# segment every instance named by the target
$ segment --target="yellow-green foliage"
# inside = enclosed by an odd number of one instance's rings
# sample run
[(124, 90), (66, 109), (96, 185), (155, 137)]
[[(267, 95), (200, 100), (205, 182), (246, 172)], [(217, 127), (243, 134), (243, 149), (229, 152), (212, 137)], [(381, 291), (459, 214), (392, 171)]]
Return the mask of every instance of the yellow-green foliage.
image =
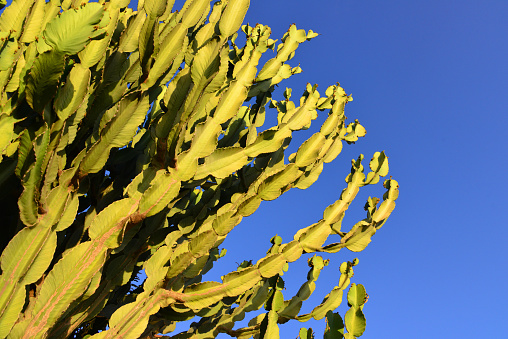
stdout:
[[(316, 181), (324, 166), (341, 152), (343, 141), (350, 143), (365, 135), (365, 130), (357, 121), (347, 124), (343, 109), (351, 99), (339, 85), (330, 86), (323, 96), (310, 84), (297, 102), (291, 101), (291, 90), (286, 90), (282, 101), (271, 99), (274, 86), (302, 70), (287, 65), (299, 44), (318, 35), (291, 26), (279, 43), (271, 39), (269, 26), (241, 26), (250, 0), (187, 0), (180, 11), (173, 10), (174, 0), (144, 0), (134, 12), (125, 0), (102, 1), (98, 3), (70, 0), (14, 0), (0, 16), (0, 171), (2, 227), (0, 293), (0, 338), (48, 338), (83, 337), (89, 333), (95, 338), (139, 338), (173, 331), (175, 323), (199, 316), (201, 320), (186, 333), (175, 334), (175, 338), (215, 338), (221, 331), (240, 338), (278, 338), (278, 324), (294, 319), (302, 321), (327, 318), (327, 337), (360, 336), (366, 328), (362, 310), (366, 295), (363, 286), (353, 284), (347, 296), (351, 308), (345, 316), (346, 333), (340, 316), (333, 312), (341, 303), (343, 291), (349, 286), (355, 262), (342, 264), (340, 282), (310, 314), (300, 314), (301, 304), (313, 293), (320, 270), (329, 263), (316, 255), (308, 261), (311, 268), (306, 281), (294, 297), (284, 300), (282, 273), (304, 253), (323, 252), (334, 253), (344, 248), (357, 252), (365, 248), (393, 210), (398, 193), (397, 181), (386, 179), (384, 201), (370, 197), (366, 205), (367, 217), (345, 232), (340, 228), (344, 213), (362, 186), (376, 183), (389, 172), (385, 153), (375, 153), (370, 163), (370, 172), (365, 175), (361, 155), (353, 164), (340, 199), (325, 209), (322, 220), (297, 232), (292, 242), (284, 243), (276, 235), (266, 256), (255, 263), (243, 263), (237, 271), (225, 274), (221, 282), (201, 282), (202, 277), (224, 253), (217, 248), (232, 229), (256, 210), (262, 200), (273, 200), (293, 187), (304, 189)], [(321, 128), (289, 156), (284, 155), (294, 131), (308, 128), (320, 110), (329, 112)], [(264, 305), (266, 312), (253, 318), (245, 328), (233, 328), (248, 312), (260, 309)], [(268, 109), (277, 114), (278, 124), (270, 129), (263, 128)], [(243, 48), (235, 43), (239, 29), (247, 36)], [(260, 56), (268, 51), (276, 55), (263, 65), (259, 65)], [(143, 268), (148, 278), (137, 288), (136, 277)], [(301, 336), (312, 337), (312, 332), (302, 329)], [(329, 236), (337, 241), (324, 245)]]

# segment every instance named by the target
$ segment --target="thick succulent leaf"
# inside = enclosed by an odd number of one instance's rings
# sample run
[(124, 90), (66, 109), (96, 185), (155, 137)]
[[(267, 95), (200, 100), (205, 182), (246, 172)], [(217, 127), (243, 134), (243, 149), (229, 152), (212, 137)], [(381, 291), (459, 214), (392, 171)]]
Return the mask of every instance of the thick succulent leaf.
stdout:
[(192, 84), (189, 68), (186, 68), (178, 73), (172, 81), (168, 85), (163, 101), (167, 109), (165, 114), (161, 118), (157, 124), (155, 130), (157, 138), (166, 139), (174, 126), (172, 125), (175, 121), (177, 113), (185, 102), (186, 96)]
[(333, 224), (337, 222), (343, 218), (344, 214), (344, 213), (348, 207), (350, 201), (339, 200), (334, 203), (326, 208), (323, 214), (323, 219), (329, 224)]
[(229, 50), (226, 48), (222, 48), (219, 55), (219, 69), (214, 76), (207, 86), (205, 90), (206, 93), (214, 93), (220, 89), (223, 85), (226, 79), (229, 63), (229, 57), (228, 59)]
[(351, 285), (347, 295), (348, 303), (349, 304), (353, 307), (357, 308), (363, 305), (364, 304), (367, 297), (367, 294), (364, 286), (360, 284), (357, 284), (359, 285), (353, 283)]
[[(23, 283), (28, 284), (35, 282), (40, 278), (51, 262), (56, 246), (56, 233), (38, 228), (24, 228), (10, 242), (2, 254), (2, 271), (6, 273), (2, 275), (2, 280), (6, 279), (13, 284), (17, 283), (15, 277), (22, 277)], [(28, 248), (22, 244), (31, 244)]]
[(372, 171), (376, 172), (381, 176), (385, 177), (388, 173), (389, 168), (388, 163), (388, 158), (385, 154), (384, 151), (382, 152), (378, 152), (374, 153), (373, 157), (369, 165)]
[[(323, 124), (320, 129), (320, 133), (321, 133), (325, 136), (327, 136), (335, 132), (338, 125), (341, 121), (340, 117), (336, 114), (331, 113), (328, 117)], [(323, 99), (327, 99), (325, 98), (321, 98), (320, 100)]]
[(328, 311), (337, 309), (337, 307), (342, 303), (343, 290), (339, 287), (335, 287), (324, 299), (322, 303), (314, 309), (311, 313), (313, 318), (317, 320), (320, 320), (324, 318)]
[(311, 267), (307, 276), (307, 280), (300, 288), (295, 296), (290, 300), (285, 302), (285, 305), (283, 309), (279, 314), (283, 317), (292, 319), (296, 317), (302, 305), (302, 302), (308, 299), (314, 291), (316, 286), (315, 283), (319, 276), (320, 271), (322, 270), (325, 264), (321, 256), (314, 256), (309, 260), (309, 264)]
[(376, 152), (371, 160), (370, 164), (370, 168), (373, 172), (369, 172), (366, 178), (366, 184), (375, 184), (379, 182), (380, 176), (383, 177), (388, 174), (389, 167), (388, 162), (388, 158), (384, 152)]
[(208, 82), (215, 74), (219, 69), (220, 62), (219, 55), (219, 42), (215, 39), (210, 41), (206, 45), (199, 50), (193, 60), (191, 68), (191, 75), (192, 81), (196, 84), (203, 82)]
[[(5, 41), (0, 41), (1, 45), (0, 50), (0, 71), (7, 71), (13, 67), (16, 56), (16, 53), (19, 48), (18, 42), (11, 39), (7, 40)], [(8, 73), (5, 73), (5, 76), (8, 76)]]
[(291, 131), (285, 128), (278, 130), (267, 130), (259, 134), (255, 142), (245, 148), (245, 153), (250, 157), (254, 157), (260, 155), (258, 154), (270, 153), (274, 152), (279, 149), (286, 138), (291, 136)]
[(166, 277), (168, 278), (172, 278), (183, 272), (194, 260), (195, 259), (192, 253), (185, 251), (185, 252), (178, 255), (178, 253), (173, 253), (173, 257), (174, 256), (171, 260), (170, 268), (167, 272)]
[(299, 149), (297, 153), (295, 162), (297, 166), (301, 167), (305, 167), (316, 161), (317, 156), (321, 149), (325, 141), (324, 135), (318, 132), (313, 135), (312, 137), (305, 141)]
[(146, 12), (141, 8), (133, 17), (129, 18), (129, 23), (126, 29), (124, 30), (120, 39), (119, 52), (134, 52), (138, 47), (138, 38), (143, 25), (146, 18)]
[(158, 273), (163, 271), (163, 267), (167, 264), (173, 252), (172, 248), (167, 246), (160, 246), (157, 250), (148, 260), (144, 265), (145, 272), (148, 278), (152, 278), (153, 277), (157, 277)]
[(161, 43), (158, 54), (151, 68), (147, 78), (143, 84), (143, 88), (148, 88), (154, 85), (157, 81), (170, 67), (172, 62), (176, 57), (185, 47), (185, 38), (187, 34), (187, 28), (181, 24), (177, 24), (164, 39)]
[(27, 101), (34, 110), (42, 115), (45, 105), (50, 102), (54, 95), (55, 95), (60, 78), (64, 70), (65, 62), (63, 53), (56, 51), (49, 51), (39, 55), (36, 59), (29, 74), (26, 90), (26, 97)]
[(225, 178), (241, 168), (248, 163), (248, 158), (245, 154), (243, 148), (239, 147), (234, 147), (232, 148), (223, 148), (215, 150), (212, 154), (205, 158), (204, 164), (199, 165), (198, 169), (195, 175), (195, 179), (205, 178), (206, 176), (211, 175), (217, 178)]
[(45, 198), (42, 205), (42, 209), (44, 213), (39, 215), (38, 227), (51, 227), (57, 224), (64, 214), (67, 206), (71, 201), (72, 197), (68, 188), (68, 182), (51, 189)]
[[(25, 294), (25, 284), (29, 284), (37, 281), (48, 267), (52, 260), (56, 245), (56, 234), (51, 232), (49, 229), (41, 227), (26, 227), (14, 236), (2, 253), (1, 262), (2, 275), (0, 277), (0, 319), (1, 327), (12, 327), (12, 322), (13, 315), (7, 312), (10, 307), (10, 303), (17, 305), (20, 303), (24, 304)], [(22, 289), (24, 293), (18, 292), (17, 289)], [(22, 298), (23, 302), (18, 299)]]
[(141, 199), (142, 195), (150, 186), (151, 181), (156, 177), (157, 171), (155, 168), (148, 167), (136, 176), (126, 188), (125, 187), (124, 194), (125, 196), (137, 199)]
[(223, 277), (223, 284), (225, 287), (227, 296), (236, 296), (241, 294), (247, 290), (253, 287), (260, 279), (260, 275), (258, 271), (256, 266), (252, 266), (243, 269), (239, 271), (229, 273)]
[(294, 237), (300, 244), (305, 251), (310, 252), (314, 252), (323, 245), (329, 235), (331, 231), (330, 226), (322, 221), (317, 223), (297, 232)]
[(217, 235), (224, 236), (228, 234), (234, 227), (240, 223), (242, 216), (237, 214), (234, 210), (231, 210), (223, 213), (219, 211), (215, 219), (212, 224), (212, 226)]
[(101, 238), (102, 245), (111, 248), (119, 246), (123, 234), (121, 232), (124, 226), (129, 220), (129, 216), (135, 212), (137, 208), (137, 204), (135, 200), (130, 198), (126, 198), (114, 202), (109, 205), (96, 216), (92, 222), (89, 229), (89, 235), (91, 239), (97, 239)]
[[(255, 66), (249, 64), (245, 66), (246, 71), (244, 73), (244, 83), (239, 79), (231, 83), (228, 89), (221, 97), (214, 114), (214, 119), (216, 123), (221, 124), (236, 116), (240, 108), (243, 104), (248, 94), (247, 86), (249, 86), (249, 82), (253, 80), (256, 71)], [(250, 70), (248, 69), (254, 67)]]
[(252, 196), (254, 197), (249, 198), (246, 200), (239, 206), (238, 210), (238, 214), (239, 214), (245, 217), (250, 215), (254, 213), (258, 208), (259, 207), (262, 200), (261, 198), (257, 196)]
[(14, 125), (18, 120), (11, 116), (6, 114), (1, 114), (0, 117), (0, 152), (4, 152), (7, 147), (11, 144), (12, 140), (15, 135), (14, 130)]
[(282, 316), (282, 317), (291, 319), (295, 318), (298, 314), (303, 304), (303, 301), (299, 299), (297, 295), (290, 300), (285, 302), (285, 305), (282, 311), (278, 313)]
[(344, 140), (348, 142), (353, 143), (357, 141), (359, 137), (362, 137), (366, 135), (366, 131), (364, 127), (358, 123), (357, 119), (354, 123), (350, 123), (347, 127), (346, 132), (348, 133), (344, 136)]
[(221, 35), (225, 38), (229, 37), (235, 33), (239, 30), (241, 26), (247, 11), (250, 4), (250, 0), (229, 0), (219, 22), (219, 28)]
[[(7, 85), (5, 88), (5, 92), (14, 92), (18, 90), (20, 86), (25, 84), (24, 77), (26, 70), (25, 68), (26, 62), (24, 55), (25, 54), (19, 53), (19, 57), (15, 65), (15, 68)], [(4, 113), (10, 111), (12, 106), (10, 107), (6, 105), (3, 109)], [(9, 99), (10, 103), (14, 104), (13, 99), (12, 97)]]
[(258, 77), (256, 79), (257, 82), (260, 82), (264, 80), (272, 78), (276, 75), (283, 64), (283, 61), (277, 60), (277, 58), (273, 58), (269, 60), (268, 60), (263, 67), (259, 73)]
[(165, 296), (163, 290), (159, 290), (150, 297), (146, 291), (138, 296), (135, 302), (124, 305), (117, 310), (112, 314), (109, 324), (109, 329), (93, 336), (94, 339), (98, 338), (102, 339), (107, 338), (115, 339), (116, 338), (135, 339), (139, 338), (147, 326), (150, 315), (154, 314), (159, 311), (159, 309), (167, 304), (167, 296)]
[(178, 170), (176, 173), (180, 181), (187, 181), (191, 179), (195, 174), (197, 170), (198, 166), (198, 160), (195, 155), (188, 151), (186, 151), (180, 154), (179, 154), (177, 158)]
[(211, 119), (204, 123), (197, 125), (195, 131), (190, 150), (192, 155), (197, 158), (205, 157), (211, 154), (215, 150), (218, 140), (218, 136), (221, 130), (221, 126), (217, 124)]
[(38, 333), (46, 331), (54, 325), (59, 318), (67, 309), (69, 304), (82, 295), (88, 288), (91, 281), (94, 276), (101, 268), (104, 263), (106, 253), (100, 246), (96, 246), (91, 242), (87, 242), (78, 245), (64, 254), (63, 258), (58, 262), (50, 272), (44, 281), (32, 312), (32, 318), (26, 330), (26, 334), (35, 337)]
[(289, 74), (281, 74), (283, 76), (277, 81), (272, 81), (276, 83), (284, 78), (291, 76), (291, 67), (285, 67), (284, 62), (292, 58), (299, 44), (306, 40), (307, 36), (304, 30), (297, 30), (296, 26), (293, 24), (283, 38), (283, 42), (277, 48), (277, 56), (267, 62), (261, 70), (256, 80), (259, 82), (268, 79), (272, 78), (275, 80), (274, 76), (280, 74), (280, 71), (284, 71), (284, 67)]
[(209, 230), (201, 233), (194, 238), (189, 242), (189, 251), (196, 257), (204, 255), (208, 253), (210, 248), (213, 248), (213, 246), (217, 240), (217, 237), (213, 231)]
[(71, 226), (75, 219), (78, 212), (79, 204), (79, 198), (78, 194), (75, 194), (72, 198), (67, 204), (64, 212), (60, 218), (55, 229), (57, 231), (61, 231)]
[(307, 329), (305, 328), (301, 328), (299, 334), (299, 339), (314, 339), (315, 337), (312, 329), (311, 328)]
[(287, 261), (289, 262), (293, 262), (297, 260), (302, 254), (303, 250), (298, 241), (294, 240), (284, 245), (280, 248), (282, 253)]
[(295, 187), (301, 189), (306, 189), (316, 182), (318, 179), (320, 174), (321, 174), (324, 167), (323, 162), (317, 162), (319, 163), (313, 165), (311, 169), (305, 172), (296, 182), (294, 186)]
[(267, 320), (268, 318), (267, 324), (266, 331), (263, 337), (261, 338), (268, 339), (279, 339), (279, 328), (277, 323), (278, 319), (278, 315), (275, 310), (270, 310), (267, 315)]
[(104, 13), (104, 7), (98, 3), (87, 3), (86, 5), (77, 9), (73, 9), (65, 11), (47, 24), (44, 34), (46, 43), (56, 50), (67, 55), (76, 54), (82, 50), (91, 37), (96, 36), (103, 31), (97, 31), (96, 26), (100, 23)]
[(390, 216), (394, 209), (396, 205), (394, 201), (388, 200), (386, 200), (381, 204), (378, 210), (377, 209), (373, 216), (373, 221), (379, 223), (385, 220)]
[(269, 278), (274, 276), (282, 272), (282, 270), (286, 263), (286, 261), (283, 256), (277, 253), (278, 254), (273, 254), (259, 260), (259, 261), (256, 265), (258, 268), (260, 273), (263, 278)]
[(360, 222), (352, 228), (352, 230), (347, 233), (343, 238), (341, 242), (346, 244), (345, 245), (348, 249), (354, 252), (359, 252), (365, 249), (371, 241), (372, 236), (376, 233), (376, 227), (363, 223), (365, 222)]
[(151, 183), (151, 187), (144, 192), (139, 204), (139, 212), (147, 217), (154, 215), (159, 212), (165, 207), (178, 195), (180, 188), (180, 181), (177, 180), (173, 172), (167, 173), (166, 170), (159, 170)]
[(23, 285), (25, 285), (36, 282), (44, 273), (49, 266), (53, 258), (54, 253), (57, 245), (57, 238), (55, 232), (51, 232), (37, 254), (32, 263), (30, 269), (23, 278)]
[(323, 160), (325, 163), (329, 163), (335, 159), (340, 153), (341, 152), (343, 147), (341, 139), (337, 137), (331, 145), (326, 154), (324, 155)]
[(357, 337), (361, 336), (365, 330), (366, 326), (366, 320), (364, 314), (360, 308), (350, 308), (346, 313), (344, 319), (345, 325), (347, 330), (350, 335)]
[(185, 296), (183, 300), (186, 307), (198, 310), (213, 305), (224, 297), (224, 289), (221, 283), (217, 282), (210, 281), (192, 285), (186, 288), (184, 291)]
[(163, 0), (145, 0), (143, 4), (143, 6), (148, 15), (152, 17), (159, 17), (163, 15), (166, 9), (167, 1)]
[(395, 207), (395, 201), (398, 197), (399, 193), (398, 188), (399, 187), (398, 182), (392, 179), (384, 181), (384, 187), (388, 189), (384, 196), (384, 200), (376, 211), (372, 214), (372, 220), (377, 223), (378, 223), (377, 228), (380, 228), (384, 222), (391, 214)]
[(192, 0), (189, 7), (185, 10), (186, 11), (182, 10), (183, 15), (181, 24), (187, 28), (195, 26), (200, 20), (204, 14), (209, 12), (210, 8), (210, 1), (206, 0)]
[(119, 14), (119, 9), (109, 9), (105, 15), (109, 15), (110, 17), (109, 23), (105, 29), (106, 35), (101, 39), (93, 40), (89, 42), (83, 50), (79, 53), (79, 57), (82, 65), (89, 68), (93, 66), (99, 62), (104, 56), (108, 47), (113, 34), (118, 22)]
[(50, 133), (48, 130), (37, 137), (34, 143), (35, 155), (35, 162), (23, 179), (23, 183), (24, 189), (18, 201), (18, 206), (20, 210), (20, 218), (23, 223), (28, 226), (31, 226), (38, 222), (38, 218), (39, 188), (44, 170), (43, 166), (50, 139)]
[(102, 131), (100, 138), (90, 149), (82, 161), (79, 169), (81, 173), (94, 173), (99, 171), (105, 164), (108, 159), (109, 151), (114, 147), (121, 147), (128, 143), (136, 133), (139, 126), (145, 119), (146, 113), (149, 109), (149, 105), (148, 96), (145, 96), (140, 99), (136, 99), (136, 94), (124, 97), (120, 103), (118, 112), (114, 117)]
[(22, 310), (25, 303), (26, 297), (26, 290), (24, 286), (21, 288), (17, 288), (6, 306), (2, 310), (0, 317), (0, 337), (5, 338), (8, 336), (12, 328), (19, 317), (22, 313)]
[(33, 2), (32, 1), (18, 0), (13, 0), (11, 4), (6, 8), (4, 9), (2, 14), (0, 17), (0, 32), (10, 32), (14, 33), (10, 36), (19, 37), (22, 31), (23, 23), (27, 16), (28, 16), (28, 12)]
[(138, 39), (139, 47), (138, 49), (140, 57), (139, 58), (143, 74), (147, 73), (150, 67), (149, 62), (153, 56), (156, 46), (158, 47), (158, 35), (155, 33), (159, 31), (159, 27), (157, 17), (149, 16), (145, 21), (140, 32)]
[(273, 200), (277, 198), (282, 194), (281, 190), (295, 181), (302, 173), (295, 164), (290, 164), (285, 167), (283, 171), (277, 173), (267, 178), (259, 187), (257, 192), (260, 197), (264, 200)]
[(21, 42), (28, 43), (35, 41), (36, 37), (40, 36), (43, 20), (44, 22), (46, 0), (35, 0), (35, 3), (32, 8), (30, 14), (25, 23), (23, 33), (20, 39)]
[(323, 339), (342, 339), (344, 335), (344, 324), (342, 319), (340, 315), (331, 311), (326, 314), (326, 327)]
[(79, 64), (75, 64), (68, 75), (64, 86), (59, 91), (54, 103), (55, 110), (58, 116), (61, 120), (65, 120), (79, 108), (85, 98), (88, 91), (91, 74), (91, 70)]
[[(7, 83), (8, 83), (11, 71), (10, 69), (5, 71), (0, 70), (0, 88), (4, 88)], [(2, 105), (0, 105), (1, 109), (5, 107)], [(8, 108), (7, 112), (10, 111)], [(12, 64), (11, 65), (12, 67)]]

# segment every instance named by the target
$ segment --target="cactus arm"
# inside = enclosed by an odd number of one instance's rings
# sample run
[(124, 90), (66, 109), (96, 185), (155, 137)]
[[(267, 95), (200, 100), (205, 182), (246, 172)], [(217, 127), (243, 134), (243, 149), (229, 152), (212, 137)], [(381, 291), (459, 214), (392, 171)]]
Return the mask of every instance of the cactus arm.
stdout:
[(44, 158), (46, 155), (49, 143), (49, 132), (47, 129), (43, 133), (36, 138), (33, 145), (36, 160), (34, 165), (28, 170), (23, 179), (24, 190), (19, 199), (18, 204), (20, 211), (20, 216), (23, 223), (28, 226), (32, 226), (36, 224), (38, 220), (38, 208), (37, 203), (39, 199), (39, 195), (38, 188), (41, 182), (42, 176)]
[(48, 23), (43, 33), (46, 43), (55, 50), (67, 55), (75, 54), (81, 51), (92, 37), (97, 37), (105, 32), (101, 27), (105, 27), (109, 20), (109, 16), (103, 16), (104, 12), (104, 8), (99, 3), (90, 3), (76, 10), (66, 11)]
[(11, 5), (4, 9), (5, 15), (0, 16), (0, 31), (5, 32), (13, 32), (13, 38), (17, 38), (22, 34), (23, 20), (27, 17), (30, 9), (35, 1), (14, 0)]
[(107, 161), (110, 150), (114, 147), (121, 147), (128, 143), (135, 133), (137, 128), (144, 120), (146, 112), (149, 107), (148, 97), (144, 96), (135, 101), (133, 97), (127, 97), (119, 103), (119, 107), (118, 112), (102, 132), (100, 138), (89, 150), (80, 164), (78, 176), (83, 176), (87, 173), (94, 173), (100, 170)]
[(344, 336), (344, 324), (342, 319), (340, 315), (331, 311), (326, 314), (326, 326), (324, 335), (322, 339), (342, 339)]
[(364, 305), (366, 301), (368, 296), (365, 291), (365, 289), (362, 284), (357, 285), (353, 283), (350, 288), (347, 296), (348, 300), (348, 304), (352, 307), (346, 312), (344, 319), (345, 325), (348, 332), (347, 337), (350, 338), (355, 338), (361, 336), (365, 330), (366, 324), (365, 316), (362, 311)]
[(27, 101), (36, 112), (42, 114), (46, 105), (47, 105), (56, 92), (58, 83), (62, 74), (63, 74), (65, 63), (64, 54), (58, 51), (49, 51), (40, 55), (35, 61), (29, 76), (26, 92)]
[[(56, 233), (52, 233), (49, 229), (37, 228), (25, 228), (16, 235), (3, 252), (1, 259), (3, 273), (0, 277), (0, 336), (6, 336), (18, 318), (25, 301), (25, 285), (35, 282), (48, 267), (52, 259), (56, 246)], [(25, 273), (31, 268), (28, 274)]]
[(104, 29), (105, 33), (103, 38), (91, 40), (78, 54), (80, 60), (82, 65), (86, 68), (90, 68), (97, 64), (105, 55), (110, 43), (113, 36), (114, 31), (119, 21), (120, 15), (120, 8), (116, 8), (115, 3), (109, 3), (108, 10), (104, 15), (109, 17), (109, 21), (107, 25)]
[(219, 25), (219, 30), (222, 36), (227, 38), (237, 32), (241, 25), (243, 21), (250, 3), (250, 0), (229, 0), (227, 3), (222, 15)]

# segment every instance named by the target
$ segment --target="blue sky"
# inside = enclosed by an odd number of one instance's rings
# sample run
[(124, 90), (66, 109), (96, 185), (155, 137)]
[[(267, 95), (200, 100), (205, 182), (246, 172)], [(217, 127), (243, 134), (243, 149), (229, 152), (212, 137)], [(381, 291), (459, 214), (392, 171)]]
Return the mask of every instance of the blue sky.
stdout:
[[(293, 97), (302, 93), (307, 82), (319, 84), (322, 91), (338, 81), (355, 100), (346, 106), (346, 115), (351, 119), (358, 119), (367, 129), (366, 137), (347, 147), (334, 162), (326, 166), (318, 182), (305, 191), (293, 190), (273, 202), (263, 202), (259, 210), (240, 224), (224, 244), (229, 253), (216, 268), (218, 276), (232, 269), (244, 259), (259, 259), (269, 247), (269, 238), (276, 233), (289, 242), (296, 230), (320, 220), (324, 208), (339, 198), (352, 159), (363, 153), (368, 160), (375, 151), (385, 150), (390, 159), (390, 173), (400, 184), (400, 195), (396, 210), (365, 251), (356, 254), (345, 250), (331, 257), (332, 263), (326, 267), (317, 283), (316, 296), (304, 304), (304, 310), (310, 311), (338, 281), (340, 262), (358, 257), (361, 263), (356, 267), (353, 282), (364, 284), (370, 298), (364, 309), (367, 320), (367, 328), (362, 338), (507, 338), (505, 321), (508, 298), (506, 288), (508, 256), (506, 223), (501, 216), (504, 212), (504, 195), (508, 188), (504, 175), (507, 167), (508, 65), (507, 23), (508, 1), (365, 1), (354, 0), (314, 1), (252, 1), (246, 19), (251, 25), (261, 23), (272, 27), (272, 37), (280, 39), (291, 23), (321, 33), (319, 37), (300, 45), (292, 64), (300, 64), (304, 72), (281, 84), (277, 93), (281, 100), (284, 87), (293, 87)], [(364, 217), (363, 204), (369, 195), (381, 196), (383, 189), (379, 186), (365, 189), (346, 214), (343, 229)], [(286, 298), (292, 297), (306, 277), (306, 262), (291, 265), (285, 277), (287, 285)], [(310, 326), (322, 337), (323, 323), (284, 324), (281, 328), (281, 338), (296, 338), (299, 326)], [(314, 123), (314, 129), (298, 134), (293, 142), (309, 137), (319, 126)], [(338, 309), (344, 315), (345, 307)]]

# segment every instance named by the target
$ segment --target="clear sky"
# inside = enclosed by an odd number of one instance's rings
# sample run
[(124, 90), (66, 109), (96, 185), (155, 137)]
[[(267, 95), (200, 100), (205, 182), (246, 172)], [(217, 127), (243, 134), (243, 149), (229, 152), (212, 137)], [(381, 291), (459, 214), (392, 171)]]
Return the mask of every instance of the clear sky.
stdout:
[[(362, 338), (508, 338), (506, 323), (508, 248), (508, 226), (502, 215), (507, 212), (504, 199), (508, 186), (504, 176), (507, 172), (508, 76), (508, 1), (370, 1), (366, 0), (300, 1), (253, 0), (246, 19), (251, 25), (261, 23), (272, 27), (273, 38), (280, 38), (292, 22), (299, 28), (312, 29), (322, 35), (301, 45), (291, 63), (302, 67), (304, 72), (281, 84), (278, 100), (285, 86), (293, 88), (293, 96), (302, 93), (307, 82), (319, 84), (322, 91), (338, 81), (355, 100), (346, 106), (346, 115), (351, 119), (358, 119), (367, 129), (366, 137), (347, 147), (334, 162), (326, 166), (319, 180), (310, 189), (291, 191), (275, 201), (263, 203), (258, 211), (239, 225), (224, 244), (229, 252), (217, 269), (222, 275), (244, 259), (258, 260), (269, 247), (269, 238), (277, 233), (289, 242), (296, 230), (320, 220), (324, 208), (339, 198), (352, 159), (363, 153), (368, 161), (375, 151), (385, 150), (390, 159), (390, 173), (400, 184), (400, 195), (396, 210), (365, 251), (356, 254), (345, 250), (331, 257), (332, 263), (326, 267), (317, 283), (316, 296), (303, 305), (306, 311), (311, 310), (338, 281), (340, 262), (358, 257), (361, 263), (356, 267), (353, 282), (364, 284), (370, 298), (364, 309), (367, 320), (367, 328)], [(379, 185), (365, 190), (351, 207), (343, 224), (345, 229), (364, 216), (363, 205), (368, 195), (380, 196), (384, 190)], [(306, 262), (290, 265), (290, 274), (285, 275), (288, 290), (284, 294), (289, 299), (305, 279)], [(318, 339), (322, 337), (323, 325), (318, 323), (289, 324), (281, 326), (281, 338), (296, 338), (299, 326), (314, 327)], [(310, 136), (318, 126), (314, 123), (314, 129), (301, 133), (301, 140)]]

